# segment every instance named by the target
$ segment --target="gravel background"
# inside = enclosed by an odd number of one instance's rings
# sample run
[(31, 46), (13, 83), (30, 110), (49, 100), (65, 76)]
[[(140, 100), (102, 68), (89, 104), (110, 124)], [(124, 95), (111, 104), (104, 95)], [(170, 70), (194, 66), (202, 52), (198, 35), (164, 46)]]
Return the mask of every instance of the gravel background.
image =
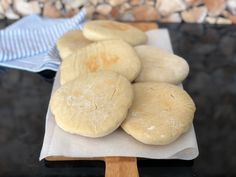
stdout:
[[(189, 76), (184, 83), (185, 88), (193, 98), (196, 104), (197, 110), (194, 122), (199, 145), (200, 155), (195, 161), (192, 168), (186, 167), (178, 167), (172, 168), (173, 172), (169, 172), (169, 168), (160, 168), (156, 166), (139, 170), (142, 172), (141, 176), (155, 176), (164, 174), (159, 176), (205, 176), (209, 177), (214, 176), (236, 176), (236, 119), (236, 39), (236, 26), (214, 26), (182, 24), (175, 24), (171, 25), (160, 25), (169, 28), (172, 42), (175, 53), (186, 58), (190, 65), (191, 71)], [(50, 72), (45, 72), (38, 74), (22, 71), (12, 69), (0, 68), (0, 176), (102, 176), (104, 169), (101, 167), (95, 167), (91, 168), (85, 167), (73, 168), (69, 167), (61, 168), (46, 168), (43, 162), (39, 162), (38, 159), (43, 139), (46, 112), (52, 86), (52, 78), (54, 73)], [(5, 26), (0, 22), (1, 26)]]

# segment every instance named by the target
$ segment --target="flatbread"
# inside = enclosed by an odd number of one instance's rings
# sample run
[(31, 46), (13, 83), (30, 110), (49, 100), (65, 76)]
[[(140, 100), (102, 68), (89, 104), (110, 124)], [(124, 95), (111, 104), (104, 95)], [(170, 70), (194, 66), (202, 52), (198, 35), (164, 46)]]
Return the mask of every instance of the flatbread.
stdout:
[(61, 63), (61, 85), (76, 78), (82, 75), (99, 71), (104, 70), (108, 70), (116, 72), (124, 76), (129, 80), (132, 81), (136, 78), (139, 73), (141, 66), (140, 61), (134, 49), (130, 45), (125, 42), (121, 40), (111, 40), (107, 41), (103, 41), (91, 44), (90, 45), (79, 50), (71, 55)]
[(165, 83), (145, 82), (147, 83), (136, 83), (133, 85), (134, 93), (134, 98), (132, 107), (130, 108), (126, 119), (122, 124), (122, 129), (130, 135), (139, 141), (146, 144), (155, 145), (165, 145), (175, 141), (178, 137), (189, 129), (192, 123), (194, 115), (195, 109), (196, 109), (194, 103), (189, 95), (184, 90), (177, 86), (171, 84)]
[(81, 31), (82, 30), (73, 30), (66, 33), (61, 37), (58, 39), (57, 44), (56, 43), (61, 59), (63, 60), (75, 51), (86, 46), (91, 43), (93, 42), (91, 41), (90, 41), (84, 37)]
[(52, 113), (54, 114), (57, 125), (65, 131), (74, 134), (76, 134), (88, 137), (101, 137), (107, 135), (117, 129), (125, 118), (128, 110), (132, 103), (133, 97), (133, 92), (132, 87), (129, 81), (124, 77), (114, 72), (108, 71), (103, 71), (82, 76), (72, 81), (67, 83), (59, 88), (53, 95), (50, 104)]
[(123, 23), (113, 21), (105, 20), (94, 20), (96, 21), (91, 21), (85, 24), (84, 28), (83, 29), (83, 33), (86, 38), (92, 41), (97, 41), (115, 39), (121, 39), (127, 42), (132, 45), (136, 45), (143, 44), (147, 41), (147, 37), (145, 33), (138, 29), (130, 25)]
[(142, 67), (139, 75), (136, 79), (135, 81), (138, 82), (148, 82), (152, 81), (161, 82), (166, 82), (174, 84), (178, 84), (182, 82), (188, 75), (189, 71), (189, 66), (187, 62), (182, 58), (176, 55), (170, 53), (162, 49), (156, 47), (144, 45), (140, 46), (136, 46), (135, 49), (140, 59)]

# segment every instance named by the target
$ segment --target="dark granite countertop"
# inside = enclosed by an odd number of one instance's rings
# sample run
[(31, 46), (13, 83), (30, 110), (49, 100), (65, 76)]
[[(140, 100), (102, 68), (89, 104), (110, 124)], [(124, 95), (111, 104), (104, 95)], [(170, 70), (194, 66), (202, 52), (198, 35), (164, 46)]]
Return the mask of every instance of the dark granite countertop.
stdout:
[[(236, 135), (236, 30), (236, 26), (213, 26), (197, 24), (162, 24), (159, 26), (168, 28), (170, 33), (174, 52), (187, 60), (190, 66), (190, 74), (184, 83), (185, 88), (195, 101), (197, 108), (194, 123), (199, 145), (200, 154), (198, 158), (193, 161), (160, 161), (154, 160), (138, 162), (140, 177), (163, 176), (167, 177), (172, 176), (206, 176), (210, 177), (215, 176), (236, 176)], [(53, 81), (54, 72), (46, 71), (39, 73), (33, 73), (0, 67), (0, 177), (5, 176), (49, 176), (104, 176), (104, 163), (100, 162), (66, 162), (50, 163), (38, 160), (43, 140), (46, 113)], [(0, 24), (0, 28), (5, 27), (9, 23), (3, 20)]]

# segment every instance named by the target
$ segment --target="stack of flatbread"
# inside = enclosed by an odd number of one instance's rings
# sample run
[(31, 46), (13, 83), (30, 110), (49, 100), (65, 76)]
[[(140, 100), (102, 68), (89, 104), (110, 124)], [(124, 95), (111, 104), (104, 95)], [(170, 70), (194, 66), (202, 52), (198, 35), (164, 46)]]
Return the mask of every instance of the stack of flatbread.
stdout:
[(134, 27), (127, 24), (112, 21), (100, 20), (88, 22), (85, 26), (82, 31), (78, 30), (71, 31), (67, 33), (58, 40), (57, 45), (62, 61), (60, 68), (60, 79), (61, 87), (53, 94), (50, 104), (51, 110), (55, 117), (57, 125), (65, 131), (71, 133), (93, 138), (101, 137), (108, 135), (121, 126), (124, 131), (142, 143), (154, 145), (165, 145), (175, 141), (178, 137), (189, 129), (193, 120), (195, 109), (195, 105), (188, 93), (178, 86), (187, 76), (189, 72), (189, 67), (186, 61), (180, 57), (158, 48), (145, 45), (147, 38), (145, 33)]

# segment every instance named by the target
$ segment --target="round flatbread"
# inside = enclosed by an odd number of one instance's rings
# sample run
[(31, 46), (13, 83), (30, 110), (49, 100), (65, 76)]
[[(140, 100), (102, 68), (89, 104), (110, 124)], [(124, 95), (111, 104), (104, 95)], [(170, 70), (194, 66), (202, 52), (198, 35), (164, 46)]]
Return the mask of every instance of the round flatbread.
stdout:
[(91, 21), (85, 24), (85, 25), (83, 29), (83, 33), (86, 38), (92, 41), (97, 41), (115, 39), (121, 39), (127, 42), (132, 45), (137, 45), (146, 43), (147, 39), (147, 37), (145, 33), (138, 29), (130, 25), (118, 22), (106, 20), (98, 20), (94, 21)]
[(177, 139), (180, 135), (187, 131), (190, 127), (194, 116), (195, 108), (194, 103), (189, 95), (184, 90), (177, 86), (171, 84), (165, 83), (150, 83), (137, 83), (133, 85), (134, 93), (134, 98), (132, 107), (130, 109), (126, 119), (122, 124), (122, 128), (129, 134), (139, 141), (146, 144), (157, 145), (165, 145), (170, 143)]
[(56, 43), (61, 59), (63, 60), (75, 51), (86, 46), (92, 42), (85, 38), (82, 33), (81, 30), (73, 30), (66, 33), (61, 37), (58, 39), (57, 44)]
[(121, 40), (110, 40), (108, 41), (103, 41), (94, 43), (75, 52), (62, 62), (61, 67), (61, 84), (63, 84), (78, 77), (82, 75), (99, 71), (104, 70), (108, 70), (116, 72), (124, 76), (129, 80), (132, 81), (136, 78), (139, 73), (141, 66), (140, 61), (134, 49), (130, 45), (125, 42)]
[(178, 56), (161, 49), (151, 46), (144, 45), (140, 46), (134, 47), (140, 59), (142, 67), (141, 68), (140, 74), (138, 76), (135, 81), (138, 82), (147, 82), (151, 81), (162, 82), (166, 82), (174, 84), (178, 84), (182, 82), (187, 76), (189, 72), (189, 66), (187, 62), (182, 58)]
[(106, 71), (90, 74), (76, 79), (60, 87), (53, 95), (51, 101), (51, 110), (55, 117), (57, 125), (65, 131), (71, 133), (89, 137), (101, 137), (106, 135), (112, 132), (119, 127), (122, 122), (125, 118), (128, 110), (132, 103), (133, 97), (133, 92), (132, 87), (129, 81), (124, 77), (114, 72)]

